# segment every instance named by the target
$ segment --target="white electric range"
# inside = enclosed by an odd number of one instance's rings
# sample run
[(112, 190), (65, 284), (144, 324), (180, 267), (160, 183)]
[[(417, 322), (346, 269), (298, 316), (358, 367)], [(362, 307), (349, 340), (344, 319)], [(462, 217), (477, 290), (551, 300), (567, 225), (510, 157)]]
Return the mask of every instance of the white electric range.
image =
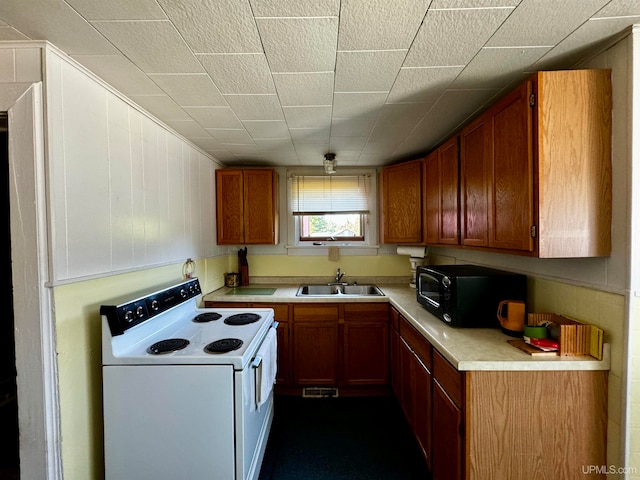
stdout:
[(182, 479), (255, 480), (258, 476), (273, 416), (273, 383), (275, 379), (277, 344), (273, 310), (264, 308), (216, 309), (198, 307), (202, 296), (198, 279), (195, 278), (160, 288), (152, 292), (101, 306), (105, 471), (107, 480)]

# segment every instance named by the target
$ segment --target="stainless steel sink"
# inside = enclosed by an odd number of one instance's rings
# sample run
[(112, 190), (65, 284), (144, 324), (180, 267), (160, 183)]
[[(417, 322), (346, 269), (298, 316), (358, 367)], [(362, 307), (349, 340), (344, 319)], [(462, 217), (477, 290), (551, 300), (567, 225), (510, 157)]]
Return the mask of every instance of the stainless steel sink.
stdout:
[(352, 285), (330, 284), (325, 284), (323, 285), (304, 285), (299, 287), (296, 296), (303, 297), (313, 296), (316, 297), (348, 296), (352, 297), (373, 296), (385, 296), (375, 285)]

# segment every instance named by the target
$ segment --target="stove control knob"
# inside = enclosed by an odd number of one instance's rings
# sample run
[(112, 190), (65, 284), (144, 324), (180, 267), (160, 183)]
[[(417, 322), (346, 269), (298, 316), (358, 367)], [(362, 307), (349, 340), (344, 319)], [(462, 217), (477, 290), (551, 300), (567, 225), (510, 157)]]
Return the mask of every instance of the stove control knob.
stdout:
[(159, 310), (160, 306), (159, 301), (154, 299), (151, 303), (151, 309), (155, 312)]
[(144, 316), (144, 310), (142, 306), (138, 306), (136, 309), (136, 315), (139, 319), (140, 318)]
[(183, 299), (187, 297), (187, 291), (183, 288), (181, 289), (180, 290), (180, 295)]
[(128, 323), (132, 322), (134, 319), (134, 314), (132, 310), (127, 310), (129, 311), (126, 311), (124, 316), (124, 320)]

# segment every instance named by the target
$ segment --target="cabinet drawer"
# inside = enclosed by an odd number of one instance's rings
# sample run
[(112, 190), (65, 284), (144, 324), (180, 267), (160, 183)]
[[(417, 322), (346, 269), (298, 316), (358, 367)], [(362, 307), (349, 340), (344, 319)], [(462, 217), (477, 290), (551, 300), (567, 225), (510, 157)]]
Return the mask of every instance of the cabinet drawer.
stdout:
[(323, 305), (308, 305), (296, 304), (293, 308), (293, 314), (294, 322), (333, 321), (337, 321), (339, 317), (339, 307), (337, 304)]
[(462, 380), (463, 374), (456, 369), (435, 349), (433, 352), (433, 374), (434, 378), (457, 406), (462, 409), (462, 400), (463, 396), (462, 387), (463, 383)]
[(274, 311), (274, 317), (276, 321), (281, 322), (287, 322), (289, 319), (289, 304), (281, 303), (283, 304), (265, 303), (253, 303), (251, 307), (258, 308), (272, 308)]
[(400, 316), (400, 335), (417, 355), (425, 366), (430, 370), (432, 369), (432, 346), (419, 331), (408, 322), (404, 317)]
[(388, 322), (389, 316), (389, 308), (387, 303), (358, 303), (348, 304), (344, 304), (344, 321), (353, 320), (373, 321), (380, 322)]

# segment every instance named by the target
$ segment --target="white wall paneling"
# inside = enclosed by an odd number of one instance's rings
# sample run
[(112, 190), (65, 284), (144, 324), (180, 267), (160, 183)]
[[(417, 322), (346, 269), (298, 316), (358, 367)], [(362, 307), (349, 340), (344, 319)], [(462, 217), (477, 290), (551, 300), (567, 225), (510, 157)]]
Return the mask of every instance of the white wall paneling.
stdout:
[(48, 138), (48, 171), (50, 178), (51, 231), (53, 282), (62, 282), (178, 262), (191, 258), (207, 257), (214, 254), (215, 213), (213, 193), (215, 162), (204, 153), (142, 111), (55, 49), (47, 49), (45, 64)]

